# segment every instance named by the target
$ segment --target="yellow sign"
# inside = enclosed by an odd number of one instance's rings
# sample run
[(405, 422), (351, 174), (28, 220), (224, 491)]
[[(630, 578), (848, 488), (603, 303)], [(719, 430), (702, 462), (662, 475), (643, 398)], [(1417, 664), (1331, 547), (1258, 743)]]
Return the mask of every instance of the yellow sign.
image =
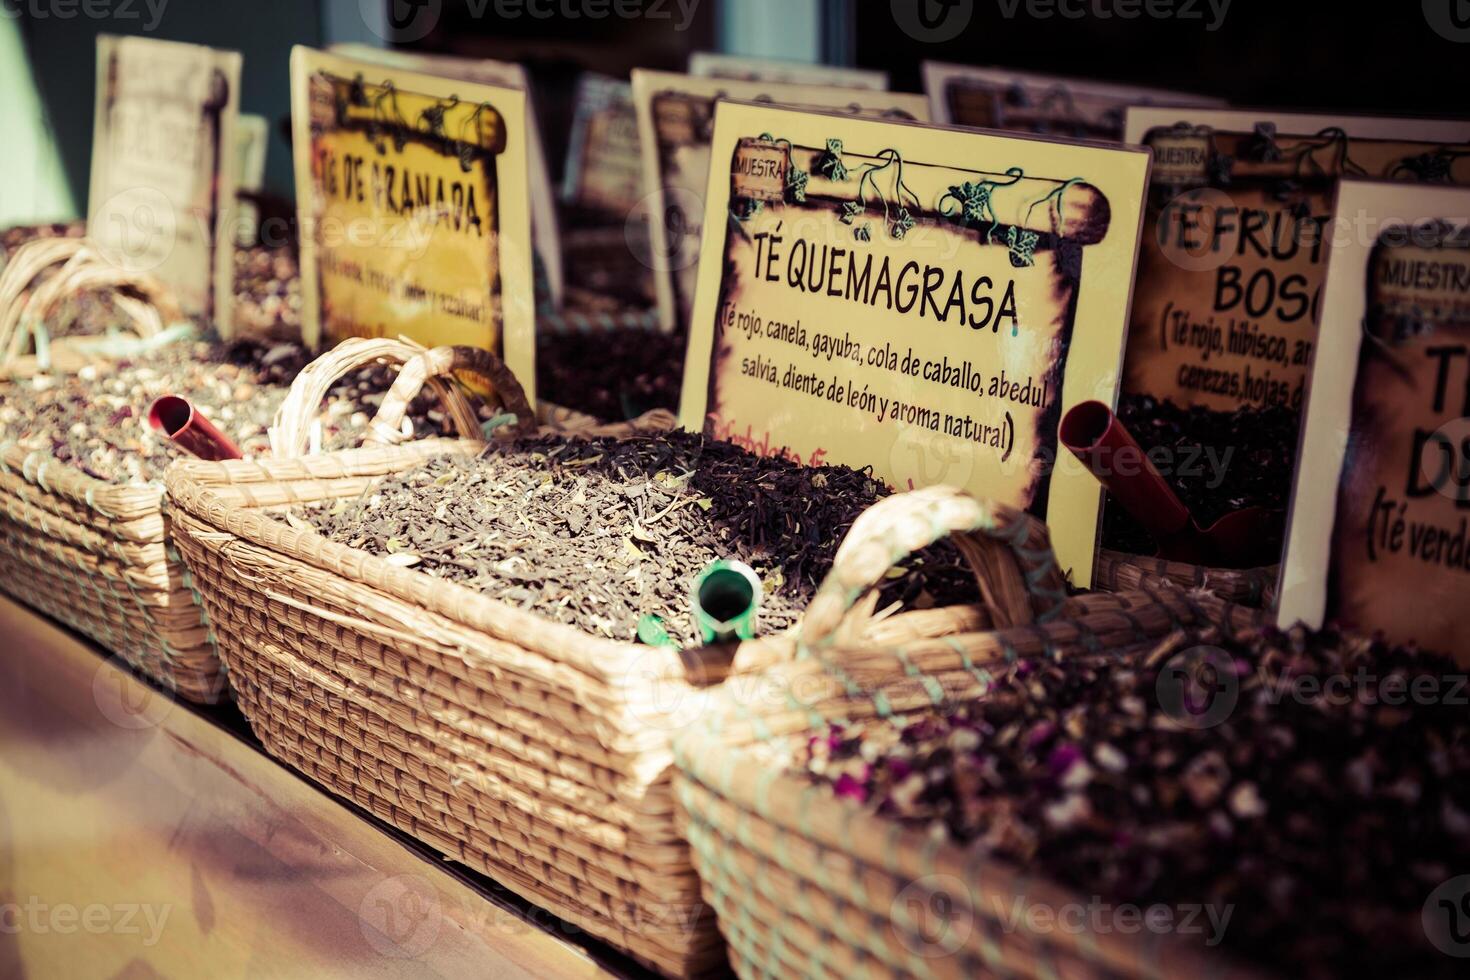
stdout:
[(1084, 400), (1115, 400), (1149, 156), (1143, 150), (1038, 140), (723, 101), (716, 114), (700, 267), (681, 409), (682, 424), (753, 449), (802, 461), (873, 467), (874, 474), (899, 490), (945, 482), (1047, 518), (1060, 559), (1078, 584), (1090, 583), (1100, 499), (1100, 486), (1074, 459), (1057, 459), (1057, 426), (1065, 408)]
[(486, 348), (501, 355), (530, 394), (534, 384), (534, 306), (524, 93), (517, 90), (403, 72), (297, 47), (293, 53), (293, 120), (301, 238), (305, 336), (310, 345), (351, 336), (407, 336), (426, 345), (461, 344)]

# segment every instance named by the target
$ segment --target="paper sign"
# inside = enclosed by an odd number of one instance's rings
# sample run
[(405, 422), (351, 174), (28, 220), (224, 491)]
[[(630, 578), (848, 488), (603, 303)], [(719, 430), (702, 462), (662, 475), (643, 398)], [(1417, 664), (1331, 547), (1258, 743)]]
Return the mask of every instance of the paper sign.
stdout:
[(1099, 484), (1080, 465), (1057, 460), (1057, 426), (1064, 409), (1086, 399), (1114, 400), (1149, 156), (1141, 150), (1013, 137), (723, 101), (717, 109), (701, 258), (680, 413), (682, 425), (771, 455), (864, 467), (897, 489), (949, 483), (1047, 518), (1059, 557), (1079, 585), (1090, 582), (1100, 500)]
[(529, 392), (534, 380), (534, 322), (525, 99), (522, 91), (421, 75), (296, 47), (292, 53), (293, 131), (301, 237), (304, 333), (309, 344), (352, 336), (407, 336), (427, 346), (458, 344), (482, 347), (500, 354)]
[(642, 165), (631, 85), (625, 81), (585, 71), (578, 80), (562, 190), (567, 225), (564, 246), (571, 287), (570, 304), (591, 311), (645, 310), (655, 303), (654, 275), (646, 259), (649, 253), (646, 208), (642, 208)]
[(1206, 106), (1223, 104), (1223, 100), (1185, 93), (1003, 69), (925, 62), (923, 66), (925, 90), (930, 100), (933, 119), (940, 123), (1080, 139), (1123, 140), (1125, 109), (1132, 105)]
[(237, 246), (244, 247), (255, 245), (259, 236), (259, 210), (254, 201), (245, 196), (260, 194), (264, 183), (269, 137), (267, 120), (262, 116), (242, 113), (237, 118), (235, 143), (237, 184), (236, 219), (233, 226), (233, 239)]
[(526, 93), (528, 167), (532, 191), (531, 210), (534, 245), (552, 305), (559, 307), (563, 299), (564, 275), (557, 217), (549, 170), (536, 119), (535, 107), (529, 75), (521, 64), (481, 58), (470, 58), (385, 49), (357, 43), (341, 43), (328, 48), (332, 53), (377, 63), (387, 67), (482, 84), (514, 88)]
[(642, 162), (639, 149), (637, 116), (633, 106), (631, 84), (617, 79), (588, 72), (579, 77), (562, 192), (563, 200), (578, 210), (596, 213), (622, 222), (637, 204), (642, 194)]
[(723, 97), (806, 108), (843, 110), (853, 115), (916, 120), (928, 119), (928, 105), (922, 96), (822, 86), (802, 86), (703, 78), (635, 69), (632, 75), (644, 164), (644, 185), (649, 189), (650, 265), (654, 267), (662, 329), (683, 333), (687, 330), (697, 274), (705, 188), (710, 168), (710, 138), (716, 102)]
[(1470, 140), (1470, 122), (1460, 120), (1294, 112), (1261, 109), (1199, 108), (1184, 112), (1174, 107), (1133, 104), (1125, 112), (1124, 140), (1129, 143), (1141, 144), (1148, 133), (1173, 127), (1182, 122), (1195, 126), (1205, 126), (1219, 132), (1252, 132), (1259, 122), (1271, 123), (1282, 133), (1315, 133), (1332, 128), (1342, 128), (1351, 138), (1444, 143), (1461, 143)]
[(1313, 366), (1293, 501), (1280, 604), (1280, 622), (1335, 623), (1360, 635), (1381, 632), (1393, 643), (1415, 642), (1470, 664), (1470, 642), (1464, 628), (1464, 598), (1470, 594), (1470, 292), (1470, 190), (1343, 181), (1336, 202), (1332, 258), (1323, 291), (1320, 346)]
[(87, 233), (109, 260), (129, 270), (152, 274), (172, 288), (186, 315), (216, 324), (223, 335), (230, 333), (233, 292), (233, 237), (228, 227), (235, 196), (236, 171), (234, 147), (241, 55), (202, 46), (142, 38), (102, 35), (97, 38), (98, 73)]
[[(1328, 127), (1278, 114), (1259, 119), (1243, 131), (1223, 131), (1213, 124), (1237, 113), (1198, 110), (1185, 123), (1160, 126), (1140, 135), (1154, 150), (1155, 161), (1137, 279), (1124, 380), (1125, 392), (1222, 411), (1248, 406), (1281, 405), (1299, 410), (1317, 335), (1320, 290), (1329, 249), (1324, 233), (1337, 180), (1343, 176), (1462, 181), (1470, 178), (1470, 148), (1411, 141), (1403, 137), (1373, 138), (1373, 133), (1401, 134), (1415, 129), (1409, 120), (1336, 119)], [(1168, 111), (1151, 110), (1153, 118), (1170, 118)]]
[(689, 75), (780, 84), (835, 86), (880, 91), (889, 89), (889, 75), (883, 71), (774, 59), (753, 58), (745, 56), (707, 52), (696, 52), (690, 55), (688, 69)]

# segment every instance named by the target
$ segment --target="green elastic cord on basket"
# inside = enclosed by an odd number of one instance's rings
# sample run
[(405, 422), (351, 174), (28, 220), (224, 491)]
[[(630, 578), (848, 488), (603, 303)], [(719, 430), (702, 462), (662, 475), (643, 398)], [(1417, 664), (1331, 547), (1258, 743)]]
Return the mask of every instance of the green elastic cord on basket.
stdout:
[[(198, 333), (194, 323), (185, 321), (170, 326), (151, 337), (143, 338), (113, 330), (100, 337), (78, 337), (71, 340), (72, 345), (80, 351), (114, 360), (140, 357), (169, 344), (190, 339)], [(38, 368), (44, 372), (52, 367), (50, 334), (40, 317), (28, 317), (22, 328), (31, 336)]]
[[(1061, 590), (1043, 588), (1041, 583), (1051, 569), (1054, 558), (1050, 551), (1025, 547), (1025, 523), (1019, 521), (1007, 529), (999, 528), (989, 511), (983, 511), (971, 527), (962, 530), (967, 533), (981, 533), (1008, 544), (1021, 560), (1023, 567), (1023, 579), (1029, 597), (1052, 600), (1051, 606), (1036, 617), (1036, 627), (1046, 647), (1051, 648), (1039, 626), (1060, 612), (1065, 595)], [(816, 655), (824, 670), (841, 681), (849, 697), (868, 699), (876, 716), (897, 726), (899, 722), (888, 696), (882, 689), (866, 690), (836, 661), (803, 646), (798, 651), (799, 659)], [(943, 690), (936, 679), (922, 673), (901, 648), (898, 655), (907, 675), (920, 680), (934, 707), (941, 707), (945, 699)], [(932, 512), (927, 515), (930, 541), (936, 541), (952, 532)], [(899, 542), (890, 540), (888, 546), (889, 565), (896, 565), (908, 552)], [(1012, 643), (998, 630), (997, 635), (1007, 662), (1018, 660), (1018, 653)], [(846, 588), (846, 599), (849, 607), (865, 589), (862, 585)], [(988, 674), (982, 679), (967, 656), (960, 651), (967, 670), (988, 686)], [(822, 725), (831, 725), (830, 721), (824, 719)]]
[[(781, 831), (778, 847), (778, 864), (802, 881), (803, 872), (810, 871), (821, 889), (836, 900), (844, 901), (840, 890), (829, 875), (828, 864), (820, 857), (809, 866), (798, 867), (786, 857), (783, 861), (785, 832)], [(810, 799), (825, 792), (820, 787), (812, 785), (803, 790), (801, 806), (798, 817), (798, 830), (810, 845), (822, 853), (829, 853), (829, 848), (816, 840), (809, 818)], [(864, 944), (862, 937), (854, 936), (847, 927), (842, 916), (838, 915), (830, 920), (831, 933), (852, 948), (862, 948)], [(818, 918), (808, 900), (803, 903), (808, 910), (807, 921), (819, 929)], [(847, 899), (847, 903), (874, 922), (875, 927), (882, 926), (871, 914), (863, 911), (860, 903)], [(858, 812), (856, 808), (845, 815), (844, 830), (848, 828)], [(758, 804), (755, 811), (770, 823), (762, 805)]]
[[(871, 934), (853, 935), (851, 911), (865, 916), (876, 935), (890, 923), (912, 936), (919, 933), (908, 909), (895, 910), (892, 919), (868, 912), (861, 879), (839, 881), (824, 860), (795, 868), (784, 840), (779, 840), (770, 854), (759, 861), (789, 870), (799, 882), (809, 877), (814, 890), (831, 896), (847, 908), (824, 924), (816, 920), (810, 896), (803, 890), (792, 904), (793, 911), (855, 949), (871, 948)], [(717, 828), (695, 815), (698, 832), (690, 840), (715, 879), (713, 890), (736, 920), (731, 931), (743, 937), (761, 936), (736, 900), (742, 891), (765, 894), (759, 872), (748, 876), (734, 863), (733, 854), (749, 849), (751, 827), (742, 823), (738, 830)], [(1045, 584), (1055, 567), (1051, 550), (1029, 547), (1025, 522), (1002, 527), (989, 510), (980, 509), (971, 527), (959, 530), (983, 534), (1010, 545), (1022, 568), (1024, 586), (1034, 606), (1043, 607), (1036, 620), (1039, 624), (1058, 615), (1065, 591)], [(862, 684), (826, 649), (827, 643), (799, 646), (798, 659), (815, 659), (827, 676), (837, 681), (849, 700), (868, 703), (875, 715), (896, 726), (903, 720), (882, 688)], [(753, 944), (731, 942), (743, 948), (737, 953), (758, 970), (779, 972), (793, 949), (800, 951), (778, 925), (760, 956)], [(734, 756), (732, 752), (711, 770), (697, 774), (688, 755), (681, 760), (683, 770), (718, 796), (733, 801)], [(785, 685), (785, 705), (806, 715), (808, 736), (850, 723), (836, 710), (826, 718), (815, 705), (801, 702), (795, 685)], [(739, 700), (725, 721), (710, 720), (708, 730), (716, 733), (738, 719), (750, 725), (756, 740), (770, 742), (776, 738), (760, 711)], [(931, 706), (942, 707), (948, 696), (937, 678), (924, 672), (904, 647), (896, 655), (906, 677), (920, 682)], [(813, 836), (812, 801), (826, 792), (813, 784), (802, 792), (793, 835), (824, 852)], [(932, 972), (932, 964), (887, 947), (873, 951), (885, 970), (902, 969), (921, 976)], [(774, 791), (779, 767), (774, 767), (757, 781), (751, 811), (769, 821), (769, 793)], [(947, 638), (962, 665), (983, 690), (994, 682), (991, 673), (976, 665), (958, 639)], [(980, 936), (980, 957), (994, 969), (1005, 962), (991, 936)], [(929, 520), (932, 541), (956, 532), (941, 524), (937, 508), (922, 515)], [(852, 824), (864, 815), (863, 807), (849, 807), (837, 832), (843, 837), (852, 837)], [(842, 585), (834, 579), (827, 588), (839, 590), (848, 609), (867, 589)], [(891, 566), (908, 554), (895, 540), (886, 541)], [(1007, 662), (1020, 658), (1015, 645), (1003, 636), (998, 640)], [(936, 865), (936, 843), (926, 846), (926, 866)], [(693, 813), (692, 798), (684, 796), (685, 811)], [(868, 969), (873, 961), (865, 958), (859, 962)]]
[(517, 421), (517, 415), (507, 412), (499, 414), (484, 422), (481, 427), (482, 435), (487, 441), (492, 438), (494, 432)]
[(142, 356), (168, 345), (193, 339), (197, 334), (197, 329), (193, 323), (184, 321), (172, 325), (147, 339), (111, 330), (101, 337), (79, 337), (72, 342), (77, 349), (112, 359), (134, 358)]
[[(1059, 980), (1060, 975), (1055, 965), (1051, 952), (1051, 944), (1048, 938), (1032, 936), (1030, 945), (1034, 952), (1037, 960), (1037, 976), (1043, 980)], [(1031, 875), (1023, 864), (1017, 868), (1015, 880), (1015, 891), (1025, 897)]]
[(949, 636), (942, 639), (956, 654), (960, 659), (963, 667), (977, 682), (984, 692), (988, 692), (993, 683), (993, 676), (986, 670), (975, 665), (969, 653), (957, 637)]
[[(916, 915), (910, 911), (916, 903), (895, 901), (891, 907), (891, 919), (895, 929), (913, 938), (921, 948), (927, 941)], [(906, 830), (896, 822), (889, 827), (889, 846), (885, 849), (890, 858), (885, 869), (896, 880), (902, 880), (904, 874), (892, 858), (900, 852), (898, 839)], [(924, 876), (933, 880), (938, 878), (936, 859), (939, 841), (931, 836), (924, 843), (920, 864)], [(910, 956), (905, 965), (909, 972), (921, 974), (926, 977), (934, 976), (929, 960), (920, 956)]]
[(154, 642), (161, 652), (164, 662), (171, 668), (178, 665), (180, 658), (178, 652), (164, 639), (145, 602), (135, 587), (127, 579), (125, 570), (119, 576), (119, 580), (128, 591), (133, 603), (137, 608), (145, 623), (144, 640)]
[[(716, 869), (718, 880), (715, 890), (726, 897), (726, 902), (731, 902), (733, 895), (731, 885), (738, 889), (739, 898), (733, 898), (733, 903), (739, 910), (740, 927), (747, 936), (755, 936), (758, 931), (750, 912), (750, 904), (743, 896), (761, 891), (759, 885), (741, 872), (729, 858), (736, 850), (736, 841), (731, 838), (728, 832), (711, 824), (707, 829), (722, 838), (723, 846), (716, 848), (709, 834), (691, 835), (691, 842), (695, 843), (707, 865)], [(767, 949), (767, 972), (775, 955), (774, 949)], [(749, 950), (750, 958), (754, 959), (754, 950)]]
[[(771, 785), (780, 774), (779, 769), (772, 767), (762, 773), (756, 783), (755, 789), (756, 811), (769, 821), (769, 797)], [(774, 930), (770, 951), (770, 959), (778, 965), (787, 945), (786, 930), (783, 923)], [(759, 855), (758, 869), (769, 862), (765, 855), (760, 855), (750, 838), (749, 825), (745, 823), (737, 837), (738, 841), (747, 852)], [(774, 893), (774, 875), (760, 874), (757, 878), (766, 885), (762, 889), (767, 899), (774, 903), (779, 903), (780, 897)]]
[[(797, 902), (800, 912), (807, 922), (815, 922), (821, 919), (811, 901), (808, 883), (789, 854), (788, 843), (791, 834), (783, 832), (776, 836), (773, 848), (777, 865), (793, 876), (797, 886)], [(821, 974), (825, 968), (822, 958), (822, 944), (818, 944), (808, 952), (813, 962), (813, 973)], [(806, 810), (806, 797), (819, 788), (813, 785), (803, 789), (803, 817)], [(811, 837), (803, 820), (803, 833), (809, 838)]]
[[(1009, 973), (1002, 953), (986, 927), (990, 920), (988, 915), (979, 914), (977, 926), (978, 938), (977, 943), (980, 953), (980, 957), (988, 971), (996, 975), (1005, 975)], [(984, 866), (990, 858), (989, 853), (983, 849), (977, 848), (972, 850), (963, 879), (978, 893), (984, 890)]]
[(203, 596), (195, 584), (191, 571), (177, 550), (171, 544), (166, 547), (166, 556), (171, 560), (177, 562), (182, 569), (182, 583), (190, 592), (193, 602), (199, 613), (201, 623), (206, 627), (206, 641), (218, 657), (218, 643), (211, 619), (204, 604)]
[(919, 681), (924, 688), (932, 703), (936, 708), (944, 703), (944, 690), (936, 678), (921, 671), (903, 647), (895, 649), (895, 655), (900, 662), (906, 675)]

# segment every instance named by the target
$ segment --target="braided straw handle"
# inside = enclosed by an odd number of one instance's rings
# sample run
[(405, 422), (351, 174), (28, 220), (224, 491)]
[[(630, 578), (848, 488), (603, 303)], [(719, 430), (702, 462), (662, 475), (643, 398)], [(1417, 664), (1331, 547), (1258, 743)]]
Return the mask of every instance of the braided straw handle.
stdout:
[[(454, 375), (460, 372), (474, 374), (488, 381), (505, 411), (515, 416), (517, 431), (533, 433), (537, 430), (536, 416), (518, 380), (501, 359), (487, 350), (465, 346), (444, 346), (421, 352), (405, 363), (383, 400), (365, 438), (366, 443), (392, 445), (404, 440), (400, 426), (408, 407), (427, 383), (455, 389)], [(473, 439), (484, 440), (481, 429), (476, 419)]]
[[(19, 328), (28, 323), (43, 322), (64, 298), (89, 290), (117, 289), (114, 302), (138, 337), (145, 340), (162, 332), (166, 324), (182, 320), (182, 310), (167, 287), (150, 275), (130, 272), (108, 262), (84, 239), (37, 239), (19, 248), (0, 274), (0, 376), (8, 373), (10, 366), (23, 354), (29, 332)], [(49, 267), (61, 265), (59, 272), (34, 290), (29, 289), (36, 278)], [(120, 292), (126, 288), (140, 294), (141, 300)]]
[(869, 507), (854, 523), (834, 558), (833, 567), (808, 607), (801, 626), (799, 645), (810, 648), (852, 634), (854, 617), (865, 617), (872, 609), (872, 599), (865, 600), (902, 558), (949, 536), (974, 571), (983, 598), (996, 629), (1047, 619), (1066, 599), (1065, 582), (1054, 558), (1045, 526), (1027, 514), (1009, 506), (977, 500), (955, 487), (938, 486), (891, 496)]
[[(353, 371), (379, 361), (406, 365), (426, 350), (422, 346), (407, 340), (384, 338), (351, 338), (314, 360), (296, 376), (285, 399), (279, 407), (268, 432), (273, 456), (280, 459), (300, 458), (308, 452), (312, 430), (322, 403), (333, 384)], [(466, 439), (482, 440), (482, 435), (477, 414), (465, 396), (456, 386), (434, 379), (431, 386), (450, 415), (458, 432)]]

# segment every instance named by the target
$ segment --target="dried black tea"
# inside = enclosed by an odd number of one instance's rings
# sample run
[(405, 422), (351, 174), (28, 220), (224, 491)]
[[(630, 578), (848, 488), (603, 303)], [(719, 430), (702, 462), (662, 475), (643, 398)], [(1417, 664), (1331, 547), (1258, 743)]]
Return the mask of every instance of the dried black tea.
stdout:
[[(1292, 483), (1296, 441), (1297, 414), (1286, 406), (1244, 407), (1231, 412), (1217, 411), (1198, 406), (1186, 408), (1147, 396), (1123, 395), (1116, 414), (1173, 488), (1201, 527), (1208, 527), (1226, 513), (1257, 505), (1280, 511), (1283, 526)], [(1120, 507), (1109, 503), (1104, 513), (1103, 546), (1126, 554), (1152, 555), (1158, 550), (1155, 542), (1140, 524)]]
[(684, 367), (685, 337), (663, 332), (637, 329), (608, 329), (593, 331), (540, 331), (537, 338), (537, 397), (609, 421), (627, 420), (657, 408), (677, 411)]
[(0, 266), (20, 247), (33, 241), (51, 238), (81, 238), (85, 236), (86, 222), (74, 221), (43, 224), (14, 226), (0, 231)]

